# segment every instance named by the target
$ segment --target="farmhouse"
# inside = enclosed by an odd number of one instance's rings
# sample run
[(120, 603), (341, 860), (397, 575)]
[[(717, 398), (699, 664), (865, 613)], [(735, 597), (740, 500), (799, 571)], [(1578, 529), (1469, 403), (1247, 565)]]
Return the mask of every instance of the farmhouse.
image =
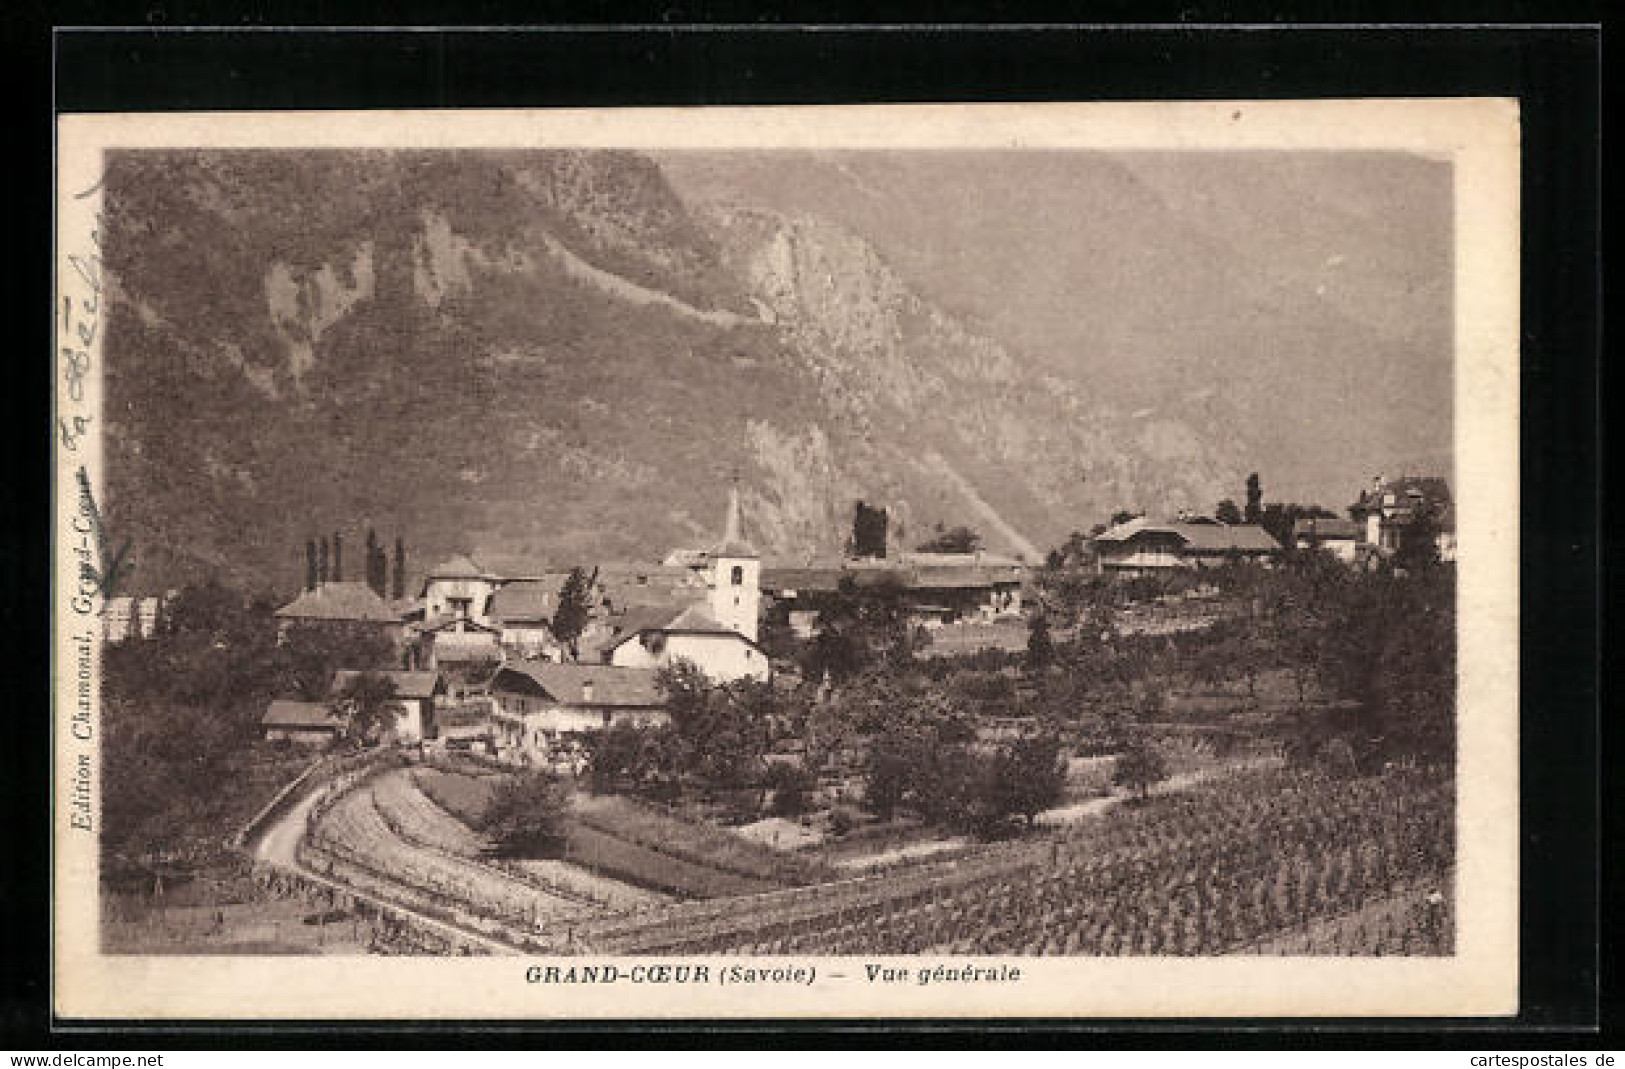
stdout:
[(261, 720), (261, 728), (265, 738), (272, 741), (286, 740), (305, 745), (328, 745), (343, 734), (348, 720), (323, 703), (279, 699), (271, 702)]
[[(393, 726), (393, 735), (398, 741), (412, 743), (434, 738), (436, 734), (435, 701), (446, 693), (445, 680), (435, 671), (381, 671), (374, 674), (391, 682), (395, 688), (395, 699), (401, 711)], [(330, 699), (337, 700), (354, 679), (363, 674), (355, 671), (342, 670), (336, 672), (329, 693)]]
[(560, 648), (553, 635), (551, 621), (557, 606), (557, 592), (562, 587), (565, 576), (559, 576), (556, 582), (548, 579), (522, 579), (504, 584), (492, 597), (489, 616), (491, 623), (499, 629), (498, 640), (503, 652), (521, 659), (559, 659)]
[(766, 568), (761, 583), (770, 600), (770, 611), (779, 611), (796, 635), (809, 638), (815, 630), (817, 615), (840, 596), (843, 583), (854, 589), (886, 589), (894, 592), (913, 623), (930, 628), (972, 621), (988, 622), (1021, 615), (1026, 566), (1018, 560), (982, 553), (905, 553), (883, 560), (851, 559)]
[(1301, 550), (1317, 548), (1328, 552), (1346, 563), (1356, 563), (1360, 553), (1365, 529), (1363, 525), (1353, 519), (1323, 518), (1300, 518), (1295, 522), (1293, 535), (1295, 547)]
[(1098, 571), (1125, 574), (1152, 574), (1172, 569), (1199, 569), (1237, 562), (1269, 563), (1279, 557), (1284, 549), (1271, 535), (1257, 525), (1228, 525), (1217, 521), (1205, 522), (1182, 521), (1154, 523), (1140, 517), (1111, 528), (1095, 537)]
[(432, 625), (446, 619), (472, 620), (481, 624), (489, 624), (488, 613), (492, 596), (502, 584), (502, 578), (486, 569), (466, 555), (457, 555), (434, 567), (426, 576), (420, 596), (424, 600), (424, 623)]
[(622, 722), (642, 724), (663, 722), (666, 716), (663, 698), (655, 684), (655, 672), (650, 669), (526, 661), (503, 666), (492, 681), (493, 714), (499, 751), (516, 759), (530, 761), (545, 759), (560, 742)]
[(282, 629), (298, 624), (349, 624), (375, 628), (392, 640), (399, 641), (402, 631), (400, 614), (364, 582), (329, 582), (303, 592), (292, 602), (278, 609), (275, 614)]
[(1374, 549), (1377, 556), (1389, 556), (1399, 549), (1409, 532), (1425, 519), (1431, 521), (1440, 560), (1453, 561), (1456, 555), (1456, 538), (1454, 508), (1448, 481), (1439, 477), (1402, 476), (1388, 481), (1377, 475), (1370, 486), (1349, 508), (1350, 517), (1364, 528), (1363, 543)]

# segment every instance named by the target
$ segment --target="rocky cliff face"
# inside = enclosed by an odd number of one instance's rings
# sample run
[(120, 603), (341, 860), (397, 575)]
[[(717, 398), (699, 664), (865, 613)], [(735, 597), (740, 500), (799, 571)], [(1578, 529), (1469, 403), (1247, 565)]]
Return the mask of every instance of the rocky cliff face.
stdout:
[(1037, 553), (1120, 506), (1210, 505), (1238, 482), (1241, 462), (1203, 428), (1118, 410), (1082, 383), (1029, 371), (1030, 364), (914, 293), (861, 237), (820, 220), (743, 207), (695, 212), (674, 194), (653, 162), (635, 154), (598, 152), (320, 153), (141, 152), (114, 156), (107, 180), (108, 268), (116, 284), (106, 343), (109, 522), (135, 540), (139, 582), (158, 586), (216, 573), (257, 588), (286, 592), (301, 580), (304, 538), (340, 529), (357, 545), (370, 525), (386, 540), (403, 533), (420, 565), (458, 549), (532, 555), (559, 564), (615, 557), (646, 558), (714, 537), (730, 474), (741, 476), (750, 535), (772, 556), (795, 558), (840, 548), (856, 497), (892, 505), (908, 541), (938, 520), (976, 525), (994, 548)]

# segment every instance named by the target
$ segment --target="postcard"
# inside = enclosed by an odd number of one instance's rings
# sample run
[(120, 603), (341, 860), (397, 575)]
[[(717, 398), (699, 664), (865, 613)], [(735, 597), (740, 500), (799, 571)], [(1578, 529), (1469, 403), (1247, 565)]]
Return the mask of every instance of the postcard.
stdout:
[(1518, 932), (1519, 126), (1515, 101), (1467, 99), (315, 113), (65, 115), (58, 118), (54, 386), (54, 987), (62, 1019), (505, 1019), (1489, 1016), (1516, 1013)]

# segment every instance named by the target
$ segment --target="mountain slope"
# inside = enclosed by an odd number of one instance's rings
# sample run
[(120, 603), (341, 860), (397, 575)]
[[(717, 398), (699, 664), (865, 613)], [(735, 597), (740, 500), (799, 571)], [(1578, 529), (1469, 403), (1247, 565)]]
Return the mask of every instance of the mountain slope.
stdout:
[(342, 529), (352, 578), (366, 527), (404, 536), (418, 567), (459, 549), (529, 555), (554, 563), (649, 557), (715, 537), (730, 474), (741, 476), (751, 534), (769, 554), (788, 558), (838, 550), (856, 497), (893, 505), (906, 540), (936, 520), (981, 524), (995, 548), (1043, 548), (1119, 506), (1165, 507), (1214, 501), (1238, 480), (1241, 460), (1179, 419), (1121, 411), (1056, 373), (1036, 373), (997, 343), (920, 297), (862, 237), (825, 221), (752, 209), (692, 212), (649, 158), (622, 152), (142, 152), (114, 154), (106, 180), (108, 269), (114, 285), (105, 346), (109, 525), (134, 540), (140, 586), (156, 587), (212, 574), (282, 593), (301, 581), (304, 539)]

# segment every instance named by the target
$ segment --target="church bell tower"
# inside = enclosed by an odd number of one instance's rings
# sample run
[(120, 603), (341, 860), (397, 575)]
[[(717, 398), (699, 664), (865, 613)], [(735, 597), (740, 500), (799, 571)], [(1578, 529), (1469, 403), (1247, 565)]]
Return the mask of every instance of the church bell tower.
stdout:
[(760, 606), (760, 558), (755, 548), (743, 538), (737, 477), (730, 490), (722, 540), (711, 554), (710, 606), (713, 614), (720, 623), (755, 642), (758, 638), (758, 625)]

